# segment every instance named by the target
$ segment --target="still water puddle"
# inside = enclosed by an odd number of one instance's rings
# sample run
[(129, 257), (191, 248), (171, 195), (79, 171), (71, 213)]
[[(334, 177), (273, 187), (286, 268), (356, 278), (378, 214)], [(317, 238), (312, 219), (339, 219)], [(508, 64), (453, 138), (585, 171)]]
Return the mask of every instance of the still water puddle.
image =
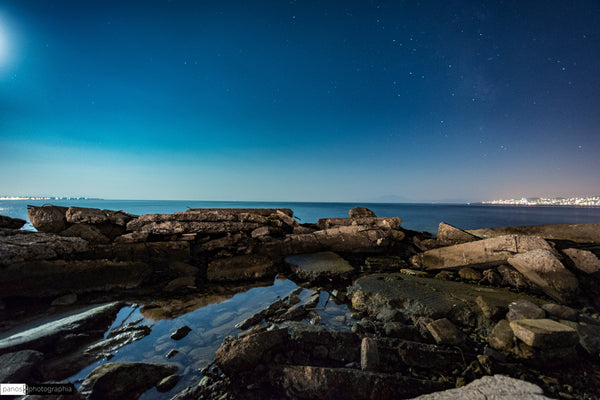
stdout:
[[(97, 366), (114, 361), (131, 362), (166, 363), (178, 365), (179, 369), (176, 374), (183, 376), (176, 386), (168, 392), (160, 393), (154, 388), (143, 394), (139, 399), (148, 400), (169, 399), (174, 395), (189, 386), (197, 384), (201, 378), (201, 369), (209, 365), (214, 359), (215, 353), (227, 335), (236, 335), (241, 332), (235, 325), (254, 315), (279, 299), (283, 298), (299, 287), (289, 279), (276, 279), (272, 285), (264, 287), (256, 287), (214, 304), (205, 304), (215, 301), (202, 297), (184, 302), (176, 300), (173, 309), (169, 311), (169, 304), (163, 302), (160, 307), (134, 305), (122, 308), (106, 334), (105, 339), (111, 330), (132, 322), (137, 326), (144, 325), (151, 327), (151, 334), (125, 346), (114, 352), (112, 358), (100, 360), (82, 370), (68, 380), (79, 386), (83, 379)], [(352, 318), (346, 305), (335, 303), (329, 293), (321, 291), (316, 311), (320, 318), (318, 324), (326, 325), (330, 330), (347, 331), (351, 329)], [(171, 334), (184, 325), (192, 329), (187, 336), (179, 340), (170, 339)], [(304, 304), (313, 294), (314, 290), (304, 289), (297, 295)], [(178, 353), (168, 360), (167, 354), (175, 349)], [(173, 310), (177, 316), (171, 319), (161, 319), (169, 316)], [(183, 313), (188, 307), (193, 308), (199, 304), (200, 308)]]

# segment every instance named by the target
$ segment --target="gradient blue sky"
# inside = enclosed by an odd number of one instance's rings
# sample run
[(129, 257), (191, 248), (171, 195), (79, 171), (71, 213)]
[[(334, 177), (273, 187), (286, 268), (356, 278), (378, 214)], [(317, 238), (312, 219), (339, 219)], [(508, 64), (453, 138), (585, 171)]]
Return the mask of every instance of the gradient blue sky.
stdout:
[(390, 195), (407, 201), (480, 200), (512, 197), (590, 195), (600, 193), (600, 4), (597, 0), (503, 1), (224, 1), (3, 0), (0, 11), (0, 195), (58, 195), (129, 199), (263, 200), (304, 201), (374, 201)]

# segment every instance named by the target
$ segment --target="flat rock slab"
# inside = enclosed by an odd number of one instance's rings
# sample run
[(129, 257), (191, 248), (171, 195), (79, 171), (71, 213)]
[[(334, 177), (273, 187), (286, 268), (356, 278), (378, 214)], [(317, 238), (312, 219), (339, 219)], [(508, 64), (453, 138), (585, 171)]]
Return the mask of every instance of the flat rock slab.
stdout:
[(333, 252), (322, 252), (289, 256), (285, 258), (285, 262), (291, 267), (292, 271), (304, 279), (315, 279), (326, 276), (337, 276), (352, 272), (354, 271), (353, 267), (347, 261), (337, 254)]
[(550, 348), (566, 348), (578, 344), (579, 337), (576, 330), (568, 326), (549, 319), (522, 319), (510, 322), (510, 325), (515, 335), (525, 343), (532, 347), (549, 349)]
[(543, 395), (543, 390), (537, 385), (521, 380), (501, 375), (495, 375), (491, 376), (485, 376), (463, 387), (420, 396), (412, 400), (522, 400), (526, 399), (531, 400), (538, 400), (551, 399)]
[(508, 263), (521, 273), (530, 281), (541, 288), (547, 295), (558, 301), (563, 302), (577, 289), (579, 284), (575, 275), (565, 268), (552, 251), (543, 249), (539, 249), (516, 255), (508, 259)]
[(429, 270), (448, 269), (469, 266), (476, 266), (485, 268), (499, 265), (505, 263), (507, 259), (517, 254), (537, 249), (544, 249), (554, 253), (556, 252), (545, 240), (539, 237), (531, 236), (508, 235), (467, 243), (429, 250), (413, 257), (411, 262), (419, 267)]
[(15, 334), (0, 341), (0, 354), (17, 351), (23, 349), (30, 349), (41, 350), (54, 343), (67, 333), (78, 333), (87, 331), (96, 328), (101, 328), (108, 329), (117, 312), (123, 305), (119, 302), (114, 302), (95, 307), (80, 313), (59, 319), (19, 333)]
[(600, 243), (600, 223), (584, 223), (582, 224), (558, 224), (544, 225), (524, 226), (510, 227), (492, 228), (472, 230), (466, 231), (480, 238), (487, 238), (505, 235), (535, 235), (546, 239), (559, 240), (568, 240), (580, 243)]
[(480, 297), (490, 303), (506, 308), (508, 304), (518, 299), (526, 299), (539, 304), (540, 300), (534, 297), (511, 292), (507, 289), (483, 287), (471, 285), (466, 283), (419, 277), (398, 273), (368, 275), (358, 279), (348, 290), (348, 295), (355, 309), (368, 312), (371, 316), (377, 316), (380, 311), (386, 307), (398, 309), (408, 317), (421, 316), (437, 319), (446, 317), (455, 323), (461, 324), (476, 314), (481, 314), (483, 319), (487, 321), (477, 304), (477, 298)]

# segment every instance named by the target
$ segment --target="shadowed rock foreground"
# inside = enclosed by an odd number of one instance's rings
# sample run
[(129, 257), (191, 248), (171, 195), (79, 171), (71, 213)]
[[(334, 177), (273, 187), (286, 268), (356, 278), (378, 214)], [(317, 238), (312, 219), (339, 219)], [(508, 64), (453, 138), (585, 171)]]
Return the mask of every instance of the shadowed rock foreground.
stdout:
[[(399, 217), (377, 217), (372, 211), (359, 207), (350, 211), (350, 218), (324, 218), (316, 224), (298, 224), (290, 209), (194, 209), (172, 214), (131, 215), (121, 211), (45, 206), (29, 208), (29, 219), (39, 232), (20, 231), (23, 221), (0, 217), (0, 327), (5, 333), (0, 341), (0, 382), (33, 383), (62, 381), (99, 360), (108, 360), (119, 350), (151, 334), (153, 327), (135, 322), (110, 327), (120, 309), (135, 300), (152, 299), (141, 313), (151, 320), (171, 319), (204, 305), (221, 301), (255, 283), (285, 275), (301, 287), (235, 325), (240, 333), (225, 339), (208, 367), (194, 371), (170, 360), (179, 352), (194, 352), (184, 346), (172, 350), (161, 361), (103, 362), (83, 380), (77, 396), (92, 399), (136, 399), (149, 390), (168, 399), (350, 398), (355, 399), (408, 398), (434, 399), (557, 398), (591, 399), (600, 397), (600, 227), (596, 224), (481, 229), (468, 232), (441, 222), (437, 236), (402, 229)], [(350, 317), (338, 316), (335, 324), (321, 319), (330, 303), (348, 307)], [(170, 344), (200, 332), (203, 327), (184, 326), (171, 333)], [(191, 374), (193, 384), (180, 388), (179, 380)], [(59, 316), (77, 307), (79, 312)]]

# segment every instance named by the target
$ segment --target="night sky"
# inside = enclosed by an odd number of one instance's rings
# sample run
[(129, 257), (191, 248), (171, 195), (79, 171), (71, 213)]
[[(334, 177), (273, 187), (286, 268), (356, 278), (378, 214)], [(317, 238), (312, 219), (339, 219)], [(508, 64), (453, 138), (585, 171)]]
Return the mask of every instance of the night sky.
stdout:
[(600, 4), (597, 0), (503, 1), (235, 1), (158, 0), (134, 1), (3, 0), (0, 6), (0, 195), (55, 195), (129, 199), (324, 201), (473, 201), (513, 197), (591, 195), (600, 194)]

